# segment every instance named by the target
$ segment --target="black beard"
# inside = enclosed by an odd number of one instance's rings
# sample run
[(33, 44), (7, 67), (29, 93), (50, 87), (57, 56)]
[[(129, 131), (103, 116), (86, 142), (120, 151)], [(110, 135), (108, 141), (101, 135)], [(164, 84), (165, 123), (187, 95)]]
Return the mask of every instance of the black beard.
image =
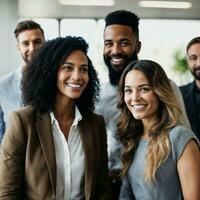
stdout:
[(109, 60), (109, 59), (106, 58), (104, 54), (103, 58), (104, 56), (104, 61), (108, 69), (109, 73), (109, 78), (111, 85), (116, 86), (117, 86), (120, 79), (121, 75), (128, 64), (132, 61), (138, 60), (138, 57), (136, 52), (133, 52), (132, 56), (129, 58), (127, 58), (127, 62), (124, 64), (124, 68), (119, 70), (115, 70), (112, 66)]
[[(191, 72), (193, 75), (195, 79), (200, 80), (200, 74), (195, 72), (198, 70), (196, 68), (193, 72), (192, 70)], [(198, 69), (199, 71), (199, 68)]]

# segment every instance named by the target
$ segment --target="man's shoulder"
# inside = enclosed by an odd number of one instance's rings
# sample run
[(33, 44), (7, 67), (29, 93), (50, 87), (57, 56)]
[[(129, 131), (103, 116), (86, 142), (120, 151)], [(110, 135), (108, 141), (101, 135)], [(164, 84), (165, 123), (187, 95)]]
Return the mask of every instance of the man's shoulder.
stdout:
[(19, 72), (18, 68), (17, 70), (11, 72), (1, 77), (0, 78), (0, 85), (4, 84), (9, 83), (10, 80), (16, 77)]
[(0, 78), (0, 83), (2, 83), (6, 82), (12, 78), (15, 72), (11, 72), (1, 77)]
[[(1, 90), (5, 91), (6, 89), (7, 88), (12, 86), (11, 81), (15, 79), (15, 78), (19, 72), (18, 70), (11, 72), (5, 75), (0, 78), (0, 92)], [(15, 83), (16, 85), (16, 82)]]
[(184, 99), (189, 97), (189, 99), (191, 95), (194, 87), (194, 82), (191, 82), (187, 84), (180, 87), (180, 90), (182, 94)]
[(191, 89), (192, 85), (193, 87), (193, 82), (191, 82), (185, 85), (181, 86), (180, 87), (181, 92), (185, 92), (190, 89)]

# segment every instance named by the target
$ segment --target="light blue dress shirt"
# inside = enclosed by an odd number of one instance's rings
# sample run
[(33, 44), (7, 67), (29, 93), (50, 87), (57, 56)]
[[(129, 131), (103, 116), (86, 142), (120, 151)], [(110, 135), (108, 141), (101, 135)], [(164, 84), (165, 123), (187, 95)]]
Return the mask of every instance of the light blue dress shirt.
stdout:
[(118, 138), (117, 131), (117, 126), (118, 120), (120, 113), (119, 109), (117, 107), (118, 99), (118, 92), (117, 87), (112, 86), (110, 83), (111, 82), (107, 82), (103, 84), (102, 83), (102, 87), (100, 95), (100, 100), (96, 107), (95, 112), (103, 116), (105, 120), (106, 126), (107, 136), (108, 156), (108, 164), (109, 170), (119, 170), (121, 166), (121, 152), (122, 146)]
[(22, 102), (21, 93), (21, 81), (22, 73), (21, 68), (18, 68), (17, 70), (6, 75), (1, 78), (0, 79), (0, 144), (1, 142), (6, 128), (8, 124), (9, 118), (10, 115), (12, 111), (17, 109), (23, 106)]

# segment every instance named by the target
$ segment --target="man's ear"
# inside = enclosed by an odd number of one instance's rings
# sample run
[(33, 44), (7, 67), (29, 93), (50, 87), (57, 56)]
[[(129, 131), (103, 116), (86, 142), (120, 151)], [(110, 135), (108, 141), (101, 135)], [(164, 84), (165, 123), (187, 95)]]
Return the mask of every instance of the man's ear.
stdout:
[(139, 41), (137, 42), (136, 53), (138, 54), (140, 52), (141, 48), (141, 42)]

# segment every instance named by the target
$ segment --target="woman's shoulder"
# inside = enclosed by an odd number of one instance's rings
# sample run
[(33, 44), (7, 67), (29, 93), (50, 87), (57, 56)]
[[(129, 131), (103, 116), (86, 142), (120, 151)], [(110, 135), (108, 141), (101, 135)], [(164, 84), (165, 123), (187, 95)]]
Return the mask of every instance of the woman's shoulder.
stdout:
[(182, 125), (176, 125), (175, 127), (171, 129), (170, 134), (170, 138), (172, 141), (175, 140), (181, 140), (179, 139), (185, 140), (190, 139), (192, 138), (197, 139), (194, 133), (189, 129)]
[(178, 125), (171, 129), (169, 136), (170, 134), (170, 140), (172, 147), (172, 151), (177, 161), (178, 159), (182, 153), (187, 143), (192, 139), (196, 141), (196, 142), (200, 147), (200, 144), (197, 138), (193, 132), (185, 127), (181, 125)]
[(36, 112), (36, 108), (35, 110), (34, 106), (30, 105), (26, 106), (25, 106), (18, 109), (14, 111), (13, 110), (13, 115), (14, 113), (20, 116), (24, 116), (31, 115)]
[(10, 116), (9, 123), (9, 124), (14, 122), (19, 122), (25, 124), (25, 125), (32, 124), (36, 121), (37, 117), (37, 112), (35, 108), (33, 107), (35, 106), (28, 105), (30, 106), (26, 106), (13, 111)]

